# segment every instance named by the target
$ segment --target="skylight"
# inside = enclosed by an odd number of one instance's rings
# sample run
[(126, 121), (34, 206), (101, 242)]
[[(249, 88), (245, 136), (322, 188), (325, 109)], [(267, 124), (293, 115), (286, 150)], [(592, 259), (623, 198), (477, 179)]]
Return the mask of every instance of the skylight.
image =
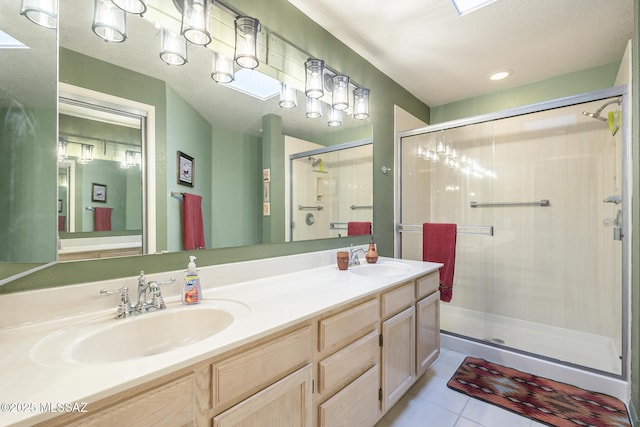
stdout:
[(460, 16), (470, 13), (490, 4), (497, 0), (451, 0), (457, 12)]
[(244, 68), (242, 68), (235, 73), (233, 82), (224, 84), (236, 90), (264, 101), (280, 93), (281, 87), (281, 82), (258, 71)]
[(19, 41), (1, 30), (0, 31), (0, 49), (28, 49), (28, 46)]

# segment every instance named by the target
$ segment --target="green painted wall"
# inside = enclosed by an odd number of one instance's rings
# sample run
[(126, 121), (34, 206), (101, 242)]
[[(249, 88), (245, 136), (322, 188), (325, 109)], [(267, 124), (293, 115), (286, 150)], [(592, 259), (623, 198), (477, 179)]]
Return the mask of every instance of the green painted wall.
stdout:
[(211, 169), (213, 182), (211, 200), (212, 224), (210, 248), (218, 248), (253, 245), (262, 243), (262, 144), (260, 138), (242, 134), (222, 128), (218, 126), (212, 126), (212, 148)]
[[(167, 178), (165, 187), (158, 184), (156, 198), (167, 200), (167, 215), (166, 219), (167, 239), (167, 248), (170, 252), (183, 251), (181, 225), (181, 201), (170, 196), (171, 192), (186, 192), (202, 196), (202, 210), (205, 235), (205, 247), (211, 247), (211, 203), (212, 181), (211, 164), (212, 152), (211, 141), (212, 137), (211, 126), (206, 120), (171, 88), (167, 86), (167, 116), (166, 120), (167, 128)], [(194, 186), (190, 187), (178, 184), (177, 180), (178, 150), (194, 158)]]
[(618, 62), (559, 76), (510, 89), (500, 90), (487, 94), (454, 102), (436, 107), (431, 108), (431, 124), (439, 123), (462, 118), (493, 112), (569, 96), (612, 87), (615, 81), (620, 63)]

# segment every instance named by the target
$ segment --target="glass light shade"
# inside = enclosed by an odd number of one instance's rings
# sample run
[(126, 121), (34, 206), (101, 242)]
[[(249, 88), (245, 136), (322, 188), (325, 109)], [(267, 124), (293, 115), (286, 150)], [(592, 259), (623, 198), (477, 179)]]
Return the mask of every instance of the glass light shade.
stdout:
[(145, 2), (141, 0), (112, 0), (113, 3), (119, 8), (128, 13), (142, 15), (147, 9)]
[(124, 11), (118, 8), (109, 0), (94, 0), (94, 15), (92, 27), (94, 33), (106, 41), (111, 42), (122, 42), (126, 40), (126, 15)]
[(322, 103), (319, 98), (314, 98), (306, 97), (306, 118), (317, 118), (322, 117)]
[(332, 127), (340, 126), (343, 124), (342, 117), (342, 111), (331, 108), (329, 114), (328, 125)]
[(133, 167), (137, 165), (136, 158), (136, 152), (131, 150), (126, 150), (125, 153), (125, 159), (122, 164), (123, 169), (124, 168), (129, 168)]
[(34, 23), (47, 28), (56, 28), (57, 24), (57, 20), (58, 0), (23, 0), (20, 13), (22, 15)]
[(214, 52), (211, 77), (214, 80), (219, 83), (231, 83), (234, 79), (234, 68), (233, 61), (226, 56), (218, 52)]
[(161, 45), (160, 58), (169, 65), (184, 65), (187, 61), (187, 43), (184, 37), (171, 31), (166, 29), (162, 29), (161, 36)]
[(369, 89), (363, 88), (358, 88), (353, 91), (354, 97), (354, 101), (353, 114), (355, 119), (363, 120), (369, 118)]
[(344, 75), (335, 75), (332, 79), (332, 107), (337, 110), (346, 110), (349, 106), (349, 77)]
[(436, 149), (436, 153), (440, 155), (444, 155), (446, 150), (443, 142), (441, 141), (437, 143)]
[(190, 42), (194, 44), (206, 46), (210, 43), (212, 39), (209, 31), (210, 25), (213, 1), (209, 0), (184, 0), (183, 7), (181, 34)]
[(295, 88), (284, 83), (282, 83), (280, 95), (279, 106), (282, 108), (293, 108), (297, 106), (297, 92)]
[(258, 19), (245, 16), (238, 16), (235, 21), (235, 32), (236, 36), (235, 41), (235, 62), (241, 67), (251, 69), (256, 68), (259, 64), (257, 53), (257, 37), (259, 29), (259, 23)]
[(63, 139), (59, 139), (57, 145), (57, 161), (61, 161), (67, 158), (67, 142)]
[(93, 145), (85, 144), (81, 144), (81, 152), (79, 160), (78, 158), (78, 163), (82, 164), (86, 164), (92, 161), (93, 159), (93, 150), (94, 146)]
[(324, 83), (323, 79), (324, 75), (324, 61), (319, 59), (308, 59), (305, 63), (306, 76), (305, 79), (305, 93), (308, 98), (321, 98), (324, 94)]

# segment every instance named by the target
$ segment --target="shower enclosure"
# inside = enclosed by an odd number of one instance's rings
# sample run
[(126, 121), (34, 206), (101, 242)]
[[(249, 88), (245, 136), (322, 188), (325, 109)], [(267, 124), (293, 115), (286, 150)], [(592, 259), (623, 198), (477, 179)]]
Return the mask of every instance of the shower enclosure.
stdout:
[(347, 236), (349, 222), (372, 222), (373, 195), (372, 186), (372, 169), (373, 153), (371, 139), (366, 139), (325, 147), (314, 144), (316, 148), (290, 154), (290, 212), (289, 219), (291, 241)]
[(401, 134), (399, 145), (400, 175), (397, 250), (402, 258), (422, 259), (422, 222), (457, 223), (457, 238), (453, 301), (441, 305), (441, 328), (444, 333), (614, 376), (625, 375), (627, 319), (625, 274), (627, 261), (624, 236), (628, 228), (626, 210), (627, 185), (626, 142), (623, 119), (624, 93), (621, 87), (434, 126)]

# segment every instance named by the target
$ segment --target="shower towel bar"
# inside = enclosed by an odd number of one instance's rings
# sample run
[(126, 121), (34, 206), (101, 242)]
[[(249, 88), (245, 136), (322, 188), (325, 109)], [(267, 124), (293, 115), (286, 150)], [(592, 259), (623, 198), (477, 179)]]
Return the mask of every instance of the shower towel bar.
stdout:
[(351, 210), (364, 209), (371, 209), (374, 207), (371, 205), (360, 205), (362, 206), (355, 205), (351, 205), (350, 208)]
[(184, 193), (180, 192), (175, 192), (175, 191), (170, 193), (171, 197), (173, 197), (179, 200), (181, 200), (183, 196)]
[(346, 222), (330, 222), (330, 229), (333, 230), (346, 230), (348, 229), (347, 224)]
[(317, 210), (319, 211), (324, 209), (324, 207), (322, 206), (307, 206), (299, 205), (298, 208), (298, 210)]
[(85, 207), (86, 210), (90, 211), (94, 211), (96, 209), (93, 207)]
[(473, 201), (470, 202), (470, 208), (483, 207), (500, 207), (523, 206), (537, 206), (546, 207), (550, 206), (550, 201), (547, 199), (543, 199), (539, 201), (527, 202), (500, 202), (480, 203)]
[[(457, 235), (483, 235), (494, 236), (494, 226), (484, 226), (462, 225), (457, 225)], [(422, 224), (398, 224), (397, 228), (401, 232), (418, 233), (422, 233)]]

